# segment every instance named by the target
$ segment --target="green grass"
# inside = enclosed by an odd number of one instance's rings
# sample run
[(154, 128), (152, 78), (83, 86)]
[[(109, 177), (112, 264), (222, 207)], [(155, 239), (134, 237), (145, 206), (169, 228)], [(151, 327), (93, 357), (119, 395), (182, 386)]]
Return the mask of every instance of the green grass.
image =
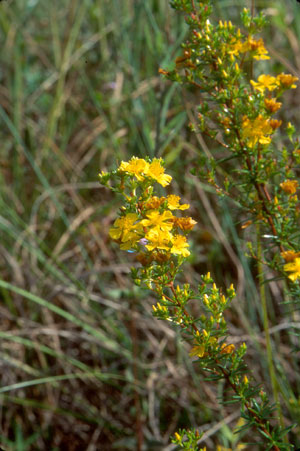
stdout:
[[(1, 128), (0, 179), (1, 348), (1, 445), (8, 450), (137, 450), (137, 428), (143, 428), (143, 450), (161, 449), (169, 443), (169, 435), (180, 427), (197, 426), (208, 432), (207, 447), (211, 450), (218, 441), (229, 447), (234, 439), (219, 422), (225, 415), (231, 430), (238, 418), (238, 407), (219, 411), (217, 396), (226, 396), (226, 387), (208, 385), (190, 362), (187, 344), (181, 342), (176, 331), (152, 318), (149, 294), (132, 286), (129, 275), (133, 261), (128, 254), (120, 253), (108, 238), (108, 229), (114, 219), (119, 204), (97, 181), (98, 172), (115, 166), (116, 162), (131, 156), (163, 156), (175, 182), (175, 188), (192, 207), (191, 215), (199, 222), (193, 236), (194, 260), (182, 277), (191, 283), (199, 280), (200, 274), (210, 270), (221, 284), (237, 283), (240, 295), (231, 312), (232, 335), (249, 344), (249, 363), (256, 377), (268, 385), (257, 283), (253, 262), (245, 258), (239, 217), (224, 203), (218, 203), (210, 191), (188, 174), (201, 149), (201, 143), (187, 128), (197, 98), (193, 92), (185, 93), (158, 75), (158, 67), (170, 67), (186, 32), (183, 18), (176, 15), (166, 1), (105, 0), (43, 1), (7, 0), (0, 3), (1, 70), (0, 103)], [(264, 36), (273, 58), (268, 70), (300, 73), (300, 6), (291, 1), (257, 2), (259, 8), (267, 8), (271, 23)], [(283, 120), (292, 120), (299, 128), (299, 89), (286, 97)], [(221, 1), (216, 4), (216, 18), (236, 18), (245, 2)], [(287, 339), (278, 364), (284, 374), (291, 374), (296, 369), (288, 358), (291, 342)], [(279, 295), (275, 281), (268, 293), (270, 306)], [(299, 413), (286, 406), (287, 417), (295, 419)], [(286, 381), (285, 399), (292, 394)]]

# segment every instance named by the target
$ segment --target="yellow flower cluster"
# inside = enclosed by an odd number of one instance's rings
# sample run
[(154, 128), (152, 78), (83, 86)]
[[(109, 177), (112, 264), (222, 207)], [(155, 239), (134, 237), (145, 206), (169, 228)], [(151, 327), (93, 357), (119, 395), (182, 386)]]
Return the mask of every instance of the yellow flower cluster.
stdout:
[(263, 74), (258, 77), (258, 82), (256, 82), (252, 80), (250, 82), (254, 88), (263, 94), (267, 88), (270, 92), (277, 88), (276, 77), (269, 75), (267, 75)]
[(269, 98), (271, 99), (265, 98), (264, 101), (265, 106), (267, 111), (272, 114), (278, 111), (280, 108), (282, 104), (283, 103), (277, 102), (275, 98)]
[(298, 81), (298, 77), (292, 76), (291, 74), (287, 74), (281, 73), (281, 74), (277, 76), (277, 82), (284, 88), (288, 89), (290, 88), (295, 89), (296, 87), (295, 82)]
[(258, 91), (263, 94), (267, 88), (270, 91), (277, 89), (275, 88), (292, 89), (296, 88), (295, 82), (299, 79), (290, 74), (286, 74), (282, 73), (275, 77), (267, 74), (263, 74), (258, 77), (258, 81), (256, 82), (252, 80), (250, 82), (254, 88)]
[[(186, 257), (190, 255), (188, 248), (189, 246), (185, 235), (179, 233), (180, 231), (187, 232), (191, 230), (196, 223), (192, 218), (188, 217), (179, 218), (173, 215), (172, 211), (177, 210), (184, 210), (189, 208), (189, 204), (180, 204), (180, 197), (175, 195), (160, 198), (154, 195), (145, 196), (145, 192), (136, 203), (136, 212), (126, 212), (119, 218), (114, 223), (109, 232), (110, 237), (119, 243), (122, 250), (143, 251), (139, 254), (138, 259), (142, 264), (148, 264), (154, 259), (161, 262), (169, 259), (171, 255), (176, 255)], [(164, 186), (170, 183), (172, 177), (164, 173), (164, 169), (162, 165), (162, 161), (158, 159), (153, 159), (151, 163), (142, 159), (134, 157), (128, 162), (122, 161), (117, 171), (118, 174), (126, 173), (128, 175), (135, 178), (140, 182), (141, 190), (143, 181), (154, 180)], [(130, 198), (126, 196), (127, 200)]]
[(152, 179), (160, 184), (164, 187), (168, 185), (173, 178), (169, 175), (164, 174), (164, 169), (161, 164), (161, 159), (154, 158), (151, 164), (142, 159), (133, 156), (129, 162), (122, 162), (119, 168), (119, 172), (124, 172), (137, 178), (137, 180), (142, 181), (147, 177)]
[(285, 193), (288, 194), (295, 194), (299, 185), (297, 180), (285, 180), (284, 182), (280, 183), (280, 186)]
[(264, 60), (269, 59), (268, 52), (265, 47), (263, 39), (261, 38), (257, 40), (255, 39), (250, 35), (249, 35), (247, 40), (243, 45), (243, 51), (246, 52), (252, 52), (253, 54), (253, 58), (257, 60)]
[(242, 138), (246, 140), (249, 147), (253, 148), (258, 142), (263, 145), (267, 145), (271, 142), (271, 138), (268, 136), (273, 133), (273, 129), (270, 123), (270, 119), (264, 118), (260, 113), (256, 118), (252, 120), (245, 116), (243, 117), (242, 128)]
[[(214, 337), (207, 337), (207, 333), (204, 329), (202, 332), (204, 338), (203, 339), (203, 343), (197, 343), (191, 350), (189, 354), (191, 357), (195, 356), (201, 358), (205, 357), (209, 354), (209, 350), (215, 349), (216, 351), (219, 347), (219, 344), (217, 339)], [(233, 354), (235, 350), (235, 348), (234, 344), (230, 344), (222, 343), (221, 347), (220, 348), (220, 353), (230, 355), (228, 354)]]
[(245, 42), (242, 41), (240, 35), (240, 30), (238, 30), (238, 37), (233, 39), (228, 51), (229, 54), (233, 59), (241, 53), (249, 52), (254, 59), (259, 60), (265, 60), (270, 58), (266, 49), (264, 45), (263, 39), (257, 39), (259, 40), (254, 39), (250, 34)]
[[(268, 145), (271, 141), (270, 135), (281, 125), (282, 121), (265, 117), (260, 113), (255, 119), (251, 119), (245, 116), (243, 117), (242, 128), (242, 138), (246, 140), (248, 147), (253, 148), (258, 143), (262, 145)], [(250, 82), (254, 89), (263, 95), (267, 89), (269, 91), (279, 90), (279, 94), (285, 89), (296, 88), (295, 82), (299, 79), (289, 74), (282, 73), (275, 77), (267, 74), (263, 74), (258, 77), (257, 81), (251, 80)], [(270, 115), (275, 113), (281, 107), (281, 103), (275, 98), (264, 98), (264, 104), (266, 111)], [(281, 187), (284, 191), (284, 186)]]

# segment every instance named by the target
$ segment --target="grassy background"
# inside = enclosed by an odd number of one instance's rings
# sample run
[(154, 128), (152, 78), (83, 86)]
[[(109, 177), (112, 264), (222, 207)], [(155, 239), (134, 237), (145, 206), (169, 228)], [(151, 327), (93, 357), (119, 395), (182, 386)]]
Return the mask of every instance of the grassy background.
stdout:
[[(217, 442), (234, 448), (240, 438), (231, 432), (239, 418), (239, 407), (219, 408), (217, 399), (226, 397), (225, 386), (206, 383), (188, 357), (189, 346), (181, 341), (175, 329), (152, 318), (150, 294), (133, 286), (128, 275), (133, 261), (129, 255), (118, 251), (108, 238), (108, 229), (116, 215), (119, 201), (97, 183), (97, 173), (133, 156), (165, 157), (168, 172), (174, 177), (173, 190), (192, 205), (191, 214), (199, 223), (192, 237), (194, 256), (182, 278), (191, 283), (199, 282), (200, 274), (210, 270), (220, 284), (227, 285), (233, 282), (238, 286), (239, 299), (228, 314), (233, 342), (246, 341), (249, 347), (249, 364), (258, 380), (269, 386), (261, 327), (261, 314), (253, 263), (244, 257), (244, 247), (240, 213), (230, 210), (227, 201), (218, 201), (209, 190), (188, 173), (206, 144), (202, 138), (190, 135), (187, 127), (197, 100), (197, 93), (184, 93), (158, 76), (158, 67), (170, 67), (186, 32), (184, 22), (164, 0), (3, 0), (0, 4), (0, 121), (0, 185), (0, 291), (1, 423), (0, 442), (5, 450), (168, 450), (169, 435), (180, 427), (197, 426), (206, 432), (206, 446), (213, 450)], [(264, 8), (271, 22), (264, 35), (272, 60), (260, 65), (260, 71), (285, 71), (300, 76), (300, 6), (294, 1), (257, 2), (257, 8)], [(294, 363), (289, 359), (290, 341), (283, 343), (274, 329), (274, 342), (280, 350), (277, 366), (286, 378), (284, 397), (288, 399), (294, 386)], [(222, 1), (215, 4), (215, 18), (237, 20), (245, 1)], [(286, 96), (282, 119), (292, 121), (299, 127), (299, 89)], [(270, 311), (274, 325), (287, 322), (276, 305), (281, 299), (280, 287), (274, 282), (268, 288)], [(285, 408), (288, 420), (298, 418), (298, 409)]]

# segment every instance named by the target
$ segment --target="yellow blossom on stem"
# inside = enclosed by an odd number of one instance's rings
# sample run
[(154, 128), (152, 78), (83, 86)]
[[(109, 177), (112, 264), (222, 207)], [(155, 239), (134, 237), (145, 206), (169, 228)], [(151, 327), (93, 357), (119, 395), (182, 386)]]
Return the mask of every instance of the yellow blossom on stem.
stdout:
[(277, 112), (280, 108), (282, 104), (283, 103), (277, 102), (275, 98), (270, 98), (272, 99), (265, 98), (264, 101), (266, 109), (271, 113), (273, 113)]
[(295, 259), (293, 262), (285, 264), (284, 266), (284, 270), (287, 272), (291, 272), (290, 276), (289, 274), (288, 276), (290, 280), (295, 281), (299, 278), (300, 278), (300, 258), (295, 258)]
[(171, 252), (173, 254), (181, 255), (184, 257), (186, 257), (190, 255), (190, 253), (187, 248), (190, 246), (186, 240), (186, 237), (185, 237), (181, 235), (177, 235), (173, 237)]
[(297, 87), (296, 84), (294, 84), (297, 80), (298, 82), (298, 77), (292, 76), (291, 74), (287, 74), (281, 73), (276, 78), (278, 84), (287, 89), (289, 88), (294, 89)]
[(243, 44), (243, 51), (245, 52), (250, 51), (248, 52), (253, 52), (253, 58), (257, 60), (262, 60), (269, 59), (268, 52), (265, 47), (263, 39), (255, 40), (250, 34), (247, 41)]
[(164, 187), (168, 185), (171, 182), (172, 178), (171, 176), (164, 173), (165, 170), (162, 165), (162, 159), (154, 158), (150, 164), (143, 159), (132, 157), (130, 161), (126, 162), (122, 161), (119, 167), (119, 172), (126, 172), (131, 175), (134, 175), (139, 181), (143, 181), (145, 178), (145, 176), (149, 177), (153, 179)]
[(184, 204), (180, 205), (179, 200), (180, 202), (180, 196), (173, 195), (169, 195), (168, 197), (167, 195), (168, 208), (171, 210), (179, 209), (181, 210), (185, 210), (189, 208), (191, 206), (188, 204)]
[(191, 356), (196, 356), (202, 358), (204, 356), (205, 352), (205, 348), (204, 344), (200, 344), (193, 347), (189, 354)]
[(270, 126), (269, 119), (264, 118), (260, 113), (254, 120), (252, 120), (244, 116), (242, 126), (242, 137), (247, 140), (250, 147), (254, 147), (258, 142), (264, 145), (271, 143), (271, 138), (266, 135), (270, 135), (273, 131), (272, 127)]
[(157, 249), (166, 250), (166, 251), (170, 250), (170, 246), (169, 244), (173, 237), (171, 233), (167, 231), (162, 232), (159, 228), (153, 228), (145, 236), (148, 241), (148, 243), (144, 246), (150, 251)]
[(263, 74), (258, 77), (258, 82), (256, 82), (252, 80), (250, 82), (253, 87), (261, 93), (263, 94), (267, 88), (270, 92), (277, 88), (277, 83), (276, 78), (270, 75), (267, 75)]
[(153, 179), (164, 187), (170, 184), (172, 178), (171, 176), (164, 173), (165, 170), (161, 164), (162, 160), (154, 158), (152, 162), (149, 166), (147, 172), (147, 176), (151, 177)]
[(221, 346), (221, 353), (224, 354), (232, 354), (234, 352), (235, 348), (234, 344), (229, 344), (223, 343)]
[(228, 53), (230, 57), (231, 55), (234, 59), (234, 57), (240, 55), (238, 54), (244, 51), (244, 47), (243, 43), (239, 40), (234, 39), (232, 43), (229, 45), (228, 50), (229, 48)]
[(172, 221), (174, 225), (174, 227), (178, 227), (182, 230), (187, 231), (191, 230), (197, 222), (190, 217), (186, 217), (180, 218), (174, 216), (172, 219)]
[(134, 213), (128, 213), (126, 215), (116, 219), (114, 223), (113, 227), (110, 228), (109, 233), (110, 237), (115, 240), (121, 240), (123, 244), (124, 242), (136, 243), (140, 239), (143, 231), (141, 223), (137, 223), (138, 215)]
[(280, 182), (280, 186), (285, 193), (290, 194), (295, 194), (298, 186), (299, 186), (298, 181), (296, 180), (287, 180), (281, 183)]
[(269, 123), (272, 129), (275, 130), (281, 126), (282, 122), (281, 120), (274, 119), (270, 119)]
[(130, 161), (126, 162), (122, 161), (119, 167), (119, 171), (122, 172), (126, 172), (131, 175), (133, 175), (138, 179), (136, 180), (142, 181), (144, 180), (144, 176), (147, 172), (149, 167), (149, 163), (148, 163), (143, 159), (138, 158), (136, 157), (132, 157)]
[(159, 229), (157, 230), (165, 231), (169, 231), (172, 229), (173, 225), (171, 221), (173, 217), (172, 213), (169, 211), (164, 211), (160, 214), (157, 210), (153, 210), (146, 214), (147, 219), (144, 219), (140, 222), (142, 226), (147, 227), (154, 227)]

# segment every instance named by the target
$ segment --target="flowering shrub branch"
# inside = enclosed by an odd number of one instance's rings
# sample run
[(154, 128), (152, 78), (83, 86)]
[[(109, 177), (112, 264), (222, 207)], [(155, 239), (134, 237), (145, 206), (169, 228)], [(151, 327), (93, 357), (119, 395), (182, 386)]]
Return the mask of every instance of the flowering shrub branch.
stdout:
[[(293, 282), (300, 278), (300, 268), (298, 234), (299, 211), (297, 192), (296, 168), (300, 160), (299, 137), (294, 138), (295, 129), (291, 123), (287, 123), (286, 130), (290, 143), (278, 153), (275, 141), (276, 132), (282, 125), (282, 121), (272, 118), (283, 105), (278, 101), (287, 89), (295, 89), (298, 78), (290, 74), (279, 73), (276, 77), (268, 74), (260, 74), (256, 80), (249, 80), (249, 69), (255, 61), (270, 59), (262, 38), (256, 39), (253, 35), (261, 30), (265, 24), (263, 14), (253, 18), (245, 8), (242, 14), (242, 21), (245, 29), (244, 33), (230, 22), (210, 23), (212, 8), (211, 1), (194, 2), (189, 0), (175, 0), (170, 3), (174, 8), (184, 13), (190, 30), (189, 38), (183, 45), (183, 56), (176, 59), (175, 69), (168, 71), (161, 68), (160, 72), (173, 81), (198, 88), (201, 93), (201, 102), (197, 109), (197, 122), (190, 125), (193, 131), (200, 132), (222, 144), (222, 151), (219, 159), (217, 150), (210, 160), (202, 156), (193, 173), (205, 180), (216, 189), (217, 194), (233, 198), (240, 206), (243, 212), (249, 214), (244, 226), (256, 223), (262, 224), (262, 234), (266, 233), (271, 234), (274, 244), (280, 249), (281, 259), (277, 253), (269, 253), (266, 260), (269, 265), (281, 272), (291, 272), (288, 276)], [(236, 166), (227, 168), (226, 177), (221, 180), (219, 167), (232, 160)], [(291, 289), (297, 296), (300, 292), (298, 284)], [(228, 154), (224, 158), (224, 148)], [(289, 264), (282, 265), (283, 260)]]
[[(175, 9), (184, 13), (189, 29), (189, 37), (182, 46), (183, 54), (177, 58), (173, 70), (160, 69), (160, 73), (172, 81), (199, 90), (200, 103), (197, 107), (197, 120), (189, 126), (194, 131), (215, 140), (219, 147), (210, 158), (201, 156), (192, 173), (212, 186), (218, 195), (233, 198), (247, 218), (243, 228), (256, 224), (259, 232), (257, 237), (258, 255), (253, 251), (253, 244), (249, 242), (249, 251), (258, 263), (259, 283), (264, 284), (263, 264), (267, 265), (288, 281), (289, 291), (297, 302), (300, 292), (299, 207), (297, 193), (296, 167), (300, 160), (299, 138), (295, 138), (295, 128), (289, 123), (284, 127), (290, 142), (278, 152), (276, 145), (276, 132), (282, 125), (282, 121), (273, 117), (283, 105), (279, 100), (286, 90), (296, 88), (297, 77), (283, 73), (277, 75), (263, 74), (253, 78), (253, 62), (270, 59), (262, 38), (254, 37), (266, 24), (263, 15), (253, 17), (246, 8), (242, 13), (243, 32), (229, 21), (212, 24), (210, 20), (212, 6), (209, 0), (174, 0), (170, 3)], [(190, 255), (187, 236), (196, 224), (192, 218), (181, 214), (190, 207), (182, 202), (179, 196), (171, 195), (159, 197), (154, 188), (155, 182), (166, 188), (173, 178), (165, 173), (163, 160), (132, 157), (130, 161), (121, 163), (115, 171), (100, 174), (101, 183), (123, 196), (124, 202), (119, 215), (109, 232), (110, 237), (125, 251), (134, 253), (138, 264), (132, 270), (132, 278), (137, 285), (144, 285), (156, 295), (157, 302), (153, 307), (153, 315), (159, 319), (169, 321), (181, 329), (182, 335), (191, 345), (190, 354), (211, 381), (224, 380), (231, 391), (231, 402), (239, 402), (244, 423), (240, 430), (255, 429), (260, 435), (266, 449), (281, 450), (293, 449), (286, 439), (291, 427), (284, 427), (282, 419), (277, 426), (276, 410), (280, 414), (276, 375), (272, 359), (267, 307), (264, 290), (261, 291), (264, 327), (266, 335), (268, 362), (276, 405), (272, 405), (264, 390), (253, 382), (244, 359), (247, 347), (244, 343), (238, 347), (227, 341), (227, 327), (224, 312), (236, 294), (232, 285), (222, 294), (209, 273), (202, 277), (202, 281), (196, 290), (188, 284), (180, 285), (176, 280), (182, 265)], [(201, 436), (197, 431), (179, 430), (172, 440), (184, 449), (196, 449)], [(201, 316), (196, 318), (191, 314), (190, 304), (196, 300), (201, 307)], [(264, 233), (271, 237), (273, 244), (263, 249), (260, 238)]]
[[(190, 205), (180, 203), (179, 196), (158, 197), (152, 185), (156, 182), (166, 187), (170, 182), (172, 177), (164, 173), (163, 161), (156, 159), (148, 161), (134, 157), (128, 162), (122, 162), (118, 169), (112, 172), (99, 174), (101, 183), (123, 195), (124, 203), (120, 210), (120, 215), (108, 233), (119, 244), (121, 249), (135, 253), (136, 259), (140, 266), (132, 269), (132, 277), (137, 285), (143, 284), (155, 293), (158, 301), (153, 307), (153, 315), (161, 320), (167, 320), (180, 327), (183, 335), (192, 345), (190, 356), (194, 358), (207, 375), (208, 379), (215, 381), (223, 378), (234, 393), (231, 402), (240, 402), (245, 423), (242, 428), (255, 427), (268, 442), (272, 444), (274, 450), (289, 449), (282, 441), (282, 437), (290, 429), (272, 428), (270, 422), (274, 408), (270, 403), (266, 394), (261, 388), (251, 385), (247, 376), (248, 369), (244, 362), (244, 357), (247, 348), (244, 342), (239, 348), (226, 341), (227, 327), (224, 312), (236, 294), (232, 284), (227, 290), (225, 294), (217, 287), (209, 273), (203, 277), (196, 293), (188, 283), (181, 286), (175, 282), (181, 266), (190, 253), (186, 237), (196, 223), (191, 217), (179, 217), (172, 214), (176, 210), (186, 210)], [(195, 318), (189, 313), (189, 303), (196, 299), (202, 306), (202, 316)], [(183, 445), (186, 431), (176, 432), (174, 442)], [(189, 440), (185, 443), (192, 443), (191, 432), (189, 432)], [(194, 436), (199, 440), (201, 435)]]

